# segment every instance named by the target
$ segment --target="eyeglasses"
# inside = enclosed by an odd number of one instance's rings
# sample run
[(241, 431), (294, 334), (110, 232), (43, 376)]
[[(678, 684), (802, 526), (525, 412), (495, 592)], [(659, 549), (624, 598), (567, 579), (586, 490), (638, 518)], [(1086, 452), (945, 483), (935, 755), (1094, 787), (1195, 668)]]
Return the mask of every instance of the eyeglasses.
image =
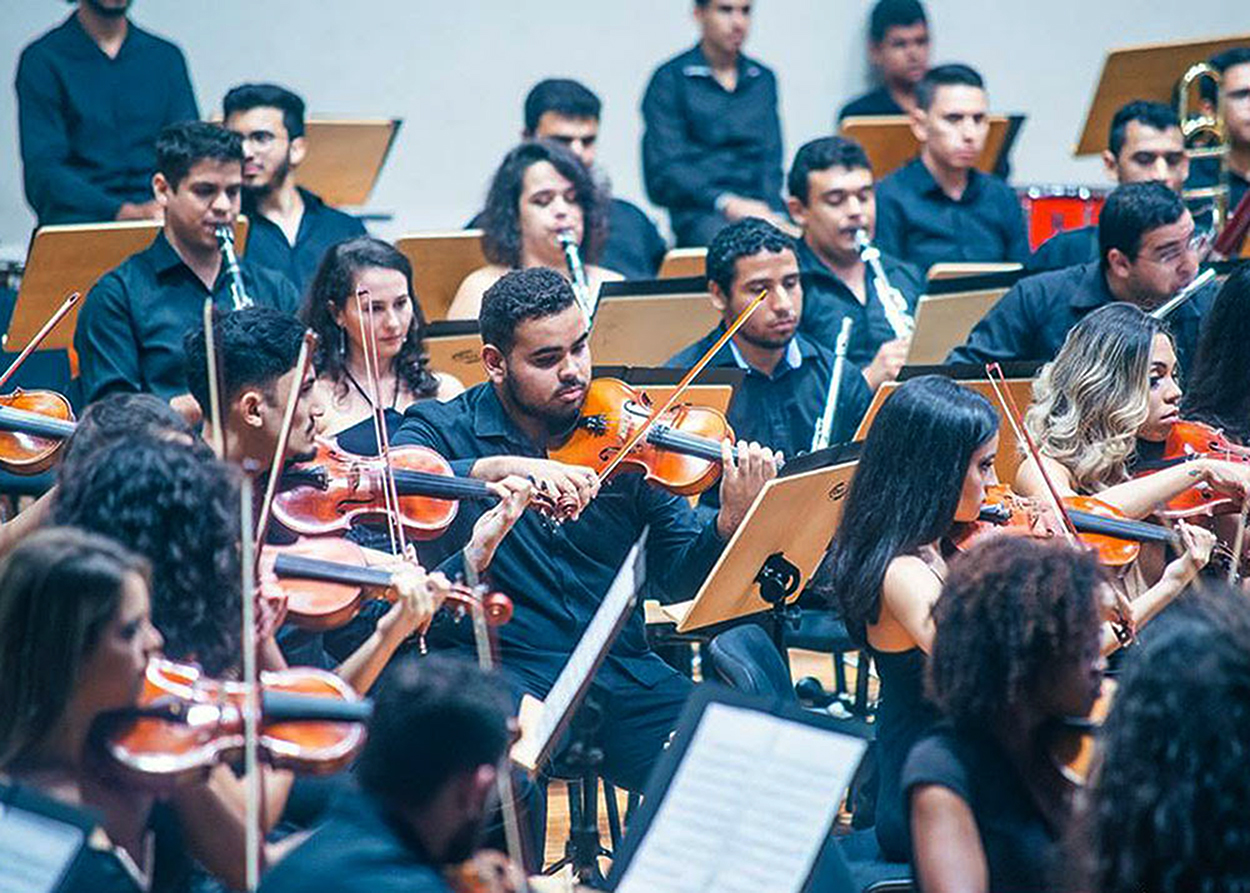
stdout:
[(1214, 233), (1208, 230), (1193, 235), (1184, 246), (1172, 246), (1163, 250), (1155, 257), (1143, 257), (1149, 261), (1164, 265), (1175, 263), (1188, 253), (1195, 253), (1202, 255), (1206, 253), (1214, 238)]

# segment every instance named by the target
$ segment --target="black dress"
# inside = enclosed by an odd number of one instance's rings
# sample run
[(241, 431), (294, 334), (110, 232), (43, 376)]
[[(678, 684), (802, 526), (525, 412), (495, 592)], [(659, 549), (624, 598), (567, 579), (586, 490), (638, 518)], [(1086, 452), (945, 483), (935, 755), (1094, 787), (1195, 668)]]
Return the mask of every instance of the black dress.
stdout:
[(907, 803), (914, 788), (921, 785), (939, 785), (952, 791), (970, 806), (976, 822), (989, 871), (989, 890), (993, 893), (1054, 889), (1056, 836), (1003, 750), (994, 739), (981, 730), (957, 728), (944, 724), (916, 744), (903, 770), (902, 789)]

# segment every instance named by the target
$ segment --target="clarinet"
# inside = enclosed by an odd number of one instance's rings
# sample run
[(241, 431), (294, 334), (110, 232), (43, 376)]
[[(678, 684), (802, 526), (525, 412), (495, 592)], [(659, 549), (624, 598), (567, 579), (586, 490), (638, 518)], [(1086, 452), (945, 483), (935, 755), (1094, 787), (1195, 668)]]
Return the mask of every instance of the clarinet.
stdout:
[(597, 305), (597, 296), (592, 295), (586, 272), (581, 261), (577, 242), (572, 231), (568, 229), (559, 231), (558, 240), (563, 251), (576, 298), (586, 316), (588, 322), (593, 320)]
[(902, 294), (891, 286), (880, 261), (881, 253), (871, 242), (863, 228), (855, 231), (855, 244), (860, 253), (861, 260), (869, 266), (874, 278), (876, 294), (896, 338), (909, 338), (914, 330), (915, 322), (908, 309), (906, 301)]
[(811, 447), (812, 452), (828, 447), (831, 439), (836, 408), (842, 380), (852, 324), (852, 319), (848, 316), (842, 318), (840, 330), (835, 343), (835, 357), (824, 409), (815, 427)]
[(237, 256), (234, 250), (234, 235), (233, 228), (225, 225), (216, 228), (215, 233), (230, 280), (230, 288), (234, 311), (253, 306), (253, 302), (245, 290)]

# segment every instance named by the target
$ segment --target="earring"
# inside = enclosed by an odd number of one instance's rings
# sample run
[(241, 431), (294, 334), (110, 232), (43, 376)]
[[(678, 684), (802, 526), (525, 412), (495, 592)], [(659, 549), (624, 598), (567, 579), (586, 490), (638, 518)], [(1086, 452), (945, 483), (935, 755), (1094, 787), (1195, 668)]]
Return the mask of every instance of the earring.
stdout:
[(338, 351), (340, 359), (345, 359), (347, 351), (347, 341), (345, 331), (342, 327), (336, 327), (338, 334)]

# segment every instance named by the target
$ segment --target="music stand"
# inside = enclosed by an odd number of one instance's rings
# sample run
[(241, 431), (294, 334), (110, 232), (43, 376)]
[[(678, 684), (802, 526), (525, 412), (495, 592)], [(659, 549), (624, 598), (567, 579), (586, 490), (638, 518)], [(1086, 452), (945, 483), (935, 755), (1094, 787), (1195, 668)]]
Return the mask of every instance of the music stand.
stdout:
[(1111, 50), (1106, 55), (1074, 153), (1078, 156), (1101, 153), (1106, 147), (1111, 122), (1116, 111), (1131, 100), (1153, 100), (1172, 106), (1174, 87), (1192, 64), (1206, 61), (1215, 54), (1234, 47), (1250, 45), (1250, 33), (1214, 39), (1159, 42)]
[(424, 346), (430, 361), (430, 368), (454, 376), (467, 388), (487, 380), (486, 372), (481, 362), (481, 341), (477, 320), (443, 320), (427, 324), (424, 334)]
[[(842, 120), (840, 127), (840, 134), (859, 143), (869, 158), (874, 176), (878, 180), (906, 164), (918, 155), (921, 146), (911, 131), (910, 118), (906, 115), (881, 115), (877, 116), (851, 116)], [(989, 116), (990, 129), (984, 149), (976, 164), (976, 168), (984, 173), (994, 173), (1004, 161), (1024, 120), (1022, 115), (1000, 115)]]
[(1009, 289), (1003, 287), (936, 295), (923, 295), (918, 302), (915, 315), (915, 325), (906, 360), (908, 365), (924, 365), (941, 364), (953, 349), (965, 343), (972, 329), (998, 302)]
[(395, 247), (408, 258), (412, 266), (415, 296), (428, 323), (446, 319), (447, 311), (461, 283), (470, 273), (487, 264), (482, 245), (482, 231), (478, 229), (466, 229), (461, 231), (411, 234), (396, 239)]
[(397, 119), (341, 120), (312, 119), (305, 122), (305, 138), (308, 148), (305, 159), (299, 167), (298, 178), (300, 184), (315, 193), (330, 206), (362, 206), (368, 200), (396, 138), (402, 122)]
[(8, 893), (56, 893), (71, 875), (95, 827), (95, 823), (83, 813), (25, 786), (0, 783), (0, 889)]
[(939, 262), (934, 264), (927, 270), (926, 277), (927, 283), (949, 280), (955, 280), (996, 274), (1013, 273), (1018, 273), (1022, 271), (1022, 265), (1016, 262), (964, 262)]
[[(38, 350), (72, 349), (77, 316), (89, 291), (101, 277), (131, 256), (147, 248), (161, 230), (161, 224), (152, 220), (42, 226), (34, 233), (9, 327), (3, 341), (5, 350), (19, 350), (27, 344), (71, 292), (79, 291), (84, 297), (41, 344)], [(248, 227), (246, 216), (240, 215), (235, 224), (236, 250), (241, 256), (245, 250)]]
[(706, 278), (706, 264), (707, 248), (703, 247), (669, 248), (664, 257), (657, 275), (658, 279), (687, 278), (691, 277), (700, 278)]
[(840, 520), (845, 496), (859, 455), (859, 444), (843, 444), (788, 461), (780, 476), (766, 482), (693, 600), (662, 606), (665, 616), (675, 621), (678, 634), (771, 610), (773, 635), (780, 654), (785, 655), (784, 631), (789, 605), (795, 601), (822, 558)]
[(704, 336), (721, 322), (721, 316), (711, 305), (705, 280), (697, 277), (680, 279), (642, 280), (607, 282), (602, 284), (590, 342), (591, 355), (596, 362), (606, 364), (661, 367), (674, 355)]
[[(1011, 423), (1004, 417), (1002, 408), (986, 378), (984, 368), (978, 365), (960, 365), (907, 367), (900, 373), (899, 380), (882, 384), (878, 389), (855, 435), (855, 441), (861, 441), (866, 437), (877, 414), (885, 400), (904, 380), (926, 374), (946, 375), (961, 385), (986, 397), (999, 415), (999, 444), (995, 460), (996, 474), (1001, 481), (1011, 483), (1023, 458), (1024, 444), (1018, 443)], [(1006, 386), (1018, 406), (1025, 407), (1031, 403), (1033, 378), (1040, 363), (1014, 363), (1004, 364), (1005, 374), (1014, 377), (1006, 378)]]

